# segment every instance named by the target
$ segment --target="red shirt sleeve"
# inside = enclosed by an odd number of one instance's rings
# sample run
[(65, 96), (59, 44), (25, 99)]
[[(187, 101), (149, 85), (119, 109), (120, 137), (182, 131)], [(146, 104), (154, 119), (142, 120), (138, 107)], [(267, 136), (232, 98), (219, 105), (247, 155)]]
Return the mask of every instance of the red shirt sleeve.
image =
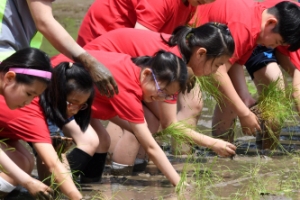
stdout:
[(169, 0), (141, 0), (137, 5), (136, 10), (137, 18), (137, 22), (149, 29), (153, 31), (157, 31), (158, 32), (166, 22), (167, 22), (174, 11), (174, 2)]
[(280, 46), (276, 48), (278, 51), (284, 55), (288, 56), (290, 59), (290, 60), (297, 69), (300, 70), (300, 50), (294, 51), (295, 52), (291, 52), (288, 50), (288, 46)]
[(298, 50), (294, 52), (289, 52), (290, 58), (291, 61), (298, 70), (300, 70), (300, 50)]
[(141, 101), (138, 97), (138, 94), (135, 95), (132, 91), (126, 92), (128, 91), (122, 91), (122, 95), (117, 95), (113, 98), (110, 101), (110, 102), (116, 113), (120, 118), (134, 123), (144, 123), (144, 115), (143, 106)]
[(3, 98), (0, 98), (1, 109), (0, 116), (0, 127), (4, 129), (0, 133), (0, 138), (8, 138), (14, 140), (23, 140), (28, 142), (51, 143), (50, 135), (47, 123), (42, 111), (38, 103), (38, 99), (36, 99), (30, 104), (21, 109), (11, 110), (7, 107)]

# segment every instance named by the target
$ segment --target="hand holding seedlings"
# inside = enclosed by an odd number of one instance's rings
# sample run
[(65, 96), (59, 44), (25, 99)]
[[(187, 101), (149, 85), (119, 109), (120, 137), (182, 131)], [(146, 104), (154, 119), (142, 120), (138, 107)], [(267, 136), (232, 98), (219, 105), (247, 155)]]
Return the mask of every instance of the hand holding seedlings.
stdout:
[(236, 146), (228, 142), (218, 139), (216, 139), (215, 144), (211, 146), (212, 150), (216, 152), (218, 155), (223, 157), (234, 156), (235, 154)]
[(257, 116), (252, 112), (250, 110), (249, 113), (245, 116), (239, 117), (239, 118), (242, 128), (243, 133), (247, 135), (252, 135), (256, 134), (257, 131), (261, 131), (261, 130)]
[(34, 179), (31, 179), (31, 180), (26, 183), (25, 183), (24, 187), (28, 189), (28, 190), (32, 195), (38, 199), (52, 200), (54, 199), (53, 197), (54, 193), (52, 189), (46, 185), (39, 181)]

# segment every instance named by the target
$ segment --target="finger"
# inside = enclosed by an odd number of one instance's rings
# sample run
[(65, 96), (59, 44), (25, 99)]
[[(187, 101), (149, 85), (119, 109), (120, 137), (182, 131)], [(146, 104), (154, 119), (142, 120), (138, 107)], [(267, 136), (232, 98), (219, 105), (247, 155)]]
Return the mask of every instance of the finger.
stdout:
[(41, 200), (47, 200), (44, 196), (44, 192), (41, 192), (41, 191), (37, 193), (36, 198), (36, 199)]
[(228, 149), (227, 147), (227, 151), (229, 154), (229, 156), (235, 155), (236, 153), (234, 149), (233, 151), (233, 149), (229, 147)]
[(114, 89), (115, 94), (119, 94), (119, 92), (117, 84), (113, 78), (112, 79), (111, 77), (110, 82), (113, 87), (113, 91)]
[(43, 191), (39, 192), (39, 197), (42, 199), (49, 200), (53, 200), (53, 195), (50, 193), (46, 191), (42, 192)]
[(53, 199), (54, 195), (54, 190), (49, 187), (47, 189), (48, 194), (52, 197), (50, 198)]
[(114, 91), (113, 87), (109, 82), (107, 86), (108, 92), (109, 90), (110, 97), (113, 97), (115, 92)]
[(96, 86), (101, 95), (105, 96), (109, 96), (108, 91), (107, 89), (106, 91), (106, 87), (105, 89), (102, 84), (99, 82), (98, 82), (94, 84), (96, 85)]
[(255, 136), (256, 136), (257, 129), (256, 128), (252, 131), (252, 135)]
[(229, 146), (229, 148), (235, 151), (237, 148), (235, 145), (231, 144), (227, 145)]
[(247, 135), (252, 135), (251, 132), (252, 131), (248, 131), (251, 129), (247, 128), (243, 128), (243, 133)]

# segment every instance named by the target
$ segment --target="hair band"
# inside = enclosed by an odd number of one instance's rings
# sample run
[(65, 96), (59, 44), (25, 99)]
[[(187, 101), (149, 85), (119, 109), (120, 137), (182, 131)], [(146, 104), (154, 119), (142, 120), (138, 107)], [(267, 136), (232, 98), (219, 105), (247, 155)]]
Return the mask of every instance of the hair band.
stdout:
[(47, 71), (34, 69), (22, 68), (9, 68), (9, 71), (12, 71), (19, 74), (23, 74), (39, 77), (47, 79), (51, 79), (52, 75), (52, 73)]

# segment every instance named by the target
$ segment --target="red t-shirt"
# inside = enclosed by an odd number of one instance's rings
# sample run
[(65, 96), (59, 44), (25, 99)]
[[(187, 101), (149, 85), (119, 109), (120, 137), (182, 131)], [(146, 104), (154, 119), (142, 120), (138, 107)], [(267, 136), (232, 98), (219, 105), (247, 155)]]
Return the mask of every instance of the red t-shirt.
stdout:
[(182, 0), (106, 0), (96, 0), (91, 6), (85, 16), (79, 30), (77, 42), (82, 46), (99, 36), (107, 32), (118, 28), (129, 27), (133, 28), (137, 22), (151, 30), (157, 32), (172, 33), (175, 28), (180, 25), (185, 25), (191, 18), (196, 8), (190, 5), (186, 6), (182, 3)]
[(98, 37), (90, 42), (84, 46), (84, 49), (89, 50), (102, 50), (111, 52), (115, 52), (127, 54), (133, 57), (142, 56), (146, 55), (153, 56), (157, 51), (162, 49), (173, 53), (179, 57), (182, 57), (180, 52), (177, 46), (173, 47), (170, 47), (166, 44), (165, 44), (161, 38), (161, 36), (167, 40), (172, 36), (168, 34), (163, 34), (151, 31), (131, 28), (123, 28), (121, 29), (117, 29), (104, 34)]
[(52, 143), (47, 123), (41, 107), (38, 102), (40, 98), (35, 98), (32, 103), (22, 108), (14, 110), (10, 110), (7, 106), (3, 96), (0, 96), (0, 103), (1, 107), (0, 118), (0, 129), (3, 129), (0, 133), (0, 138), (8, 138), (12, 140), (23, 140), (28, 142), (39, 143)]
[[(168, 34), (162, 34), (156, 32), (131, 28), (124, 28), (120, 29), (117, 29), (104, 34), (98, 37), (86, 45), (85, 44), (84, 49), (89, 50), (103, 50), (111, 52), (125, 53), (133, 57), (143, 56), (146, 55), (153, 56), (157, 51), (162, 49), (173, 53), (181, 58), (181, 54), (177, 46), (173, 47), (170, 47), (166, 44), (165, 44), (161, 38), (161, 35), (164, 39), (168, 40), (171, 36)], [(166, 102), (171, 103), (176, 103), (176, 100), (166, 100)]]
[[(142, 103), (143, 96), (141, 87), (139, 79), (140, 77), (141, 68), (137, 67), (131, 60), (131, 56), (114, 52), (96, 51), (91, 50), (87, 52), (93, 56), (100, 62), (104, 64), (111, 72), (118, 85), (119, 94), (111, 98), (100, 95), (97, 89), (92, 108), (92, 117), (98, 119), (107, 120), (113, 117), (118, 116), (123, 119), (135, 123), (144, 123), (144, 115)], [(51, 59), (54, 66), (61, 62), (66, 61), (71, 61), (68, 58), (61, 54)]]
[(233, 57), (229, 60), (232, 64), (236, 62), (240, 64), (244, 64), (251, 55), (252, 52), (257, 45), (256, 41), (259, 35), (261, 28), (262, 12), (267, 8), (258, 2), (251, 0), (216, 0), (215, 2), (208, 4), (202, 5), (197, 7), (197, 10), (195, 15), (189, 24), (198, 26), (205, 23), (210, 22), (215, 22), (222, 23), (227, 25), (234, 39), (235, 43), (235, 51)]

